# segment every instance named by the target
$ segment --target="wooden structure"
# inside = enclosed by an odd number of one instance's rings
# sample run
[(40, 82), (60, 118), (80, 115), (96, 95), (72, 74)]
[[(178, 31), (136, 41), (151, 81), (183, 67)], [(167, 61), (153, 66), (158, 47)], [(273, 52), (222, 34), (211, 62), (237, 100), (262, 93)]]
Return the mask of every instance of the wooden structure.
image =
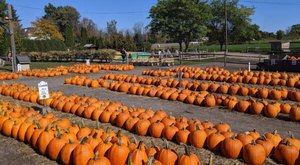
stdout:
[(20, 71), (25, 70), (29, 70), (30, 68), (30, 64), (31, 62), (29, 57), (27, 56), (17, 56), (16, 58), (17, 66), (17, 70)]

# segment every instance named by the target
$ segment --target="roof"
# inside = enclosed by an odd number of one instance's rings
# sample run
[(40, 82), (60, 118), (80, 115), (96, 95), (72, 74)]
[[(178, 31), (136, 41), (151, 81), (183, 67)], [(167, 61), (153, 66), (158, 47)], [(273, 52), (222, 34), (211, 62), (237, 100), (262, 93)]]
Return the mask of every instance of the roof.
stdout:
[(27, 56), (16, 56), (17, 62), (19, 64), (30, 64), (31, 62), (29, 57)]
[(94, 48), (97, 47), (93, 44), (86, 44), (85, 43), (84, 48)]

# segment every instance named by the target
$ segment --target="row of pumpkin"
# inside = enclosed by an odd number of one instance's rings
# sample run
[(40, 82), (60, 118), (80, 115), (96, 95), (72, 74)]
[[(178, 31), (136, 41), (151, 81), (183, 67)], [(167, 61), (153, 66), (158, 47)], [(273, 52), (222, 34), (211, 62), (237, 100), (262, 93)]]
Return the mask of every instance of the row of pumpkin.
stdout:
[[(245, 113), (249, 113), (258, 115), (262, 114), (270, 118), (274, 118), (278, 117), (279, 113), (289, 114), (289, 118), (293, 121), (298, 122), (300, 121), (300, 106), (296, 105), (297, 104), (292, 105), (288, 103), (270, 102), (263, 100), (259, 101), (252, 98), (244, 100), (240, 100), (235, 96), (226, 96), (218, 94), (211, 94), (206, 91), (193, 91), (186, 89), (182, 89), (172, 88), (161, 86), (142, 85), (133, 83), (128, 83), (121, 81), (115, 81), (109, 82), (103, 79), (94, 80), (83, 76), (76, 76), (74, 77), (65, 79), (65, 84), (70, 84), (82, 86), (88, 86), (94, 88), (100, 87), (106, 88), (113, 91), (123, 92), (129, 94), (142, 96), (157, 97), (166, 100), (183, 102), (189, 104), (199, 105), (200, 106), (213, 107), (218, 105), (227, 107), (228, 110), (234, 110)], [(71, 83), (73, 82), (81, 82), (79, 83)]]
[(9, 72), (0, 71), (0, 80), (7, 80), (18, 79), (19, 78), (18, 74)]
[(27, 76), (44, 77), (52, 77), (57, 76), (66, 75), (69, 73), (75, 73), (82, 74), (95, 73), (100, 72), (98, 71), (103, 70), (122, 71), (135, 69), (133, 65), (121, 64), (117, 65), (109, 64), (93, 64), (89, 66), (88, 66), (85, 64), (75, 64), (72, 66), (60, 66), (53, 68), (42, 69), (38, 69), (26, 70), (18, 72), (20, 74), (23, 76)]
[(237, 84), (229, 84), (225, 83), (221, 84), (212, 82), (200, 82), (195, 80), (191, 81), (184, 79), (180, 83), (178, 79), (172, 78), (165, 79), (159, 78), (145, 77), (133, 75), (119, 74), (110, 74), (103, 75), (101, 78), (110, 80), (130, 82), (131, 83), (138, 83), (142, 84), (159, 86), (159, 85), (167, 87), (174, 87), (172, 88), (178, 87), (188, 89), (194, 91), (208, 91), (212, 93), (216, 93), (233, 95), (248, 96), (265, 99), (269, 99), (280, 100), (280, 99), (289, 100), (293, 101), (300, 102), (300, 91), (294, 90), (288, 90), (284, 88), (278, 89), (259, 88), (255, 87), (244, 86)]
[(250, 72), (246, 70), (233, 72), (231, 74), (229, 71), (222, 68), (215, 67), (211, 67), (203, 69), (199, 67), (194, 67), (180, 66), (182, 67), (171, 68), (167, 70), (145, 70), (141, 73), (144, 75), (157, 76), (163, 77), (164, 76), (173, 76), (178, 75), (178, 71), (181, 70), (183, 78), (190, 78), (198, 80), (207, 80), (223, 82), (234, 83), (243, 83), (256, 85), (261, 85), (284, 86), (300, 88), (300, 74), (287, 74), (287, 73), (256, 71), (255, 72), (251, 71)]
[(31, 108), (24, 107), (13, 105), (5, 101), (1, 101), (0, 105), (1, 109), (0, 120), (0, 131), (3, 135), (14, 138), (20, 141), (28, 144), (34, 149), (38, 150), (40, 154), (47, 156), (51, 159), (63, 164), (85, 165), (86, 164), (93, 165), (95, 164), (110, 165), (135, 164), (140, 165), (145, 164), (154, 165), (170, 164), (187, 165), (185, 164), (196, 165), (200, 164), (199, 158), (194, 154), (188, 151), (190, 150), (186, 147), (186, 152), (179, 156), (177, 152), (169, 148), (167, 144), (165, 148), (161, 148), (157, 146), (146, 147), (141, 140), (139, 143), (134, 142), (130, 142), (128, 137), (120, 132), (116, 133), (108, 129), (105, 131), (99, 127), (94, 129), (87, 127), (81, 127), (76, 124), (72, 124), (70, 120), (66, 118), (58, 118), (52, 112), (44, 115), (39, 114), (38, 112)]

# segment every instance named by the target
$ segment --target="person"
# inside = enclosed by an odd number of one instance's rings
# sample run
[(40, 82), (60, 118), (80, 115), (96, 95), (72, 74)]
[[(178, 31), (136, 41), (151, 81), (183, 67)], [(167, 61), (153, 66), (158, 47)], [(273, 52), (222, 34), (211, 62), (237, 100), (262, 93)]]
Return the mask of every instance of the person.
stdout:
[(125, 49), (124, 48), (120, 51), (121, 53), (122, 61), (124, 64), (126, 57), (126, 53), (127, 53)]
[(149, 58), (154, 58), (154, 51), (152, 50)]
[(133, 54), (129, 53), (128, 58), (128, 59), (131, 64), (132, 60), (132, 55)]

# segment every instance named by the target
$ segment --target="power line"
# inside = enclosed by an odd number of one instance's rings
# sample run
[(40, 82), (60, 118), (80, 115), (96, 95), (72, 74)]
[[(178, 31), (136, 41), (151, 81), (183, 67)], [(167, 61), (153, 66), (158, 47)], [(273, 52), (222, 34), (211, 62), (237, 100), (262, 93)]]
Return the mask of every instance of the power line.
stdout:
[(266, 1), (259, 1), (245, 0), (240, 0), (240, 2), (255, 4), (259, 4), (272, 5), (280, 5), (291, 6), (300, 5), (300, 3), (283, 2), (276, 2), (272, 1), (274, 2)]
[[(93, 14), (106, 15), (121, 14), (137, 14), (148, 13), (148, 11), (128, 11), (112, 12), (105, 12), (89, 11), (80, 11), (80, 13), (87, 14)], [(18, 5), (19, 4), (15, 5), (14, 6), (22, 8), (32, 9), (37, 10), (45, 10), (42, 8), (34, 7), (30, 6)]]

